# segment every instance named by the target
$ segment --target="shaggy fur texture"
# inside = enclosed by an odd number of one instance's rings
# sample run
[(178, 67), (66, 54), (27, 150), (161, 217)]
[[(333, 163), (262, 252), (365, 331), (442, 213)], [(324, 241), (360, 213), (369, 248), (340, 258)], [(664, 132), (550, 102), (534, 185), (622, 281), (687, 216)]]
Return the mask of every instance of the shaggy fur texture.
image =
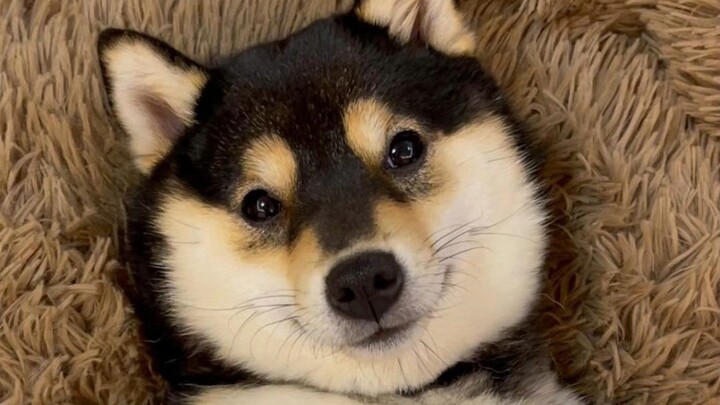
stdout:
[[(712, 403), (720, 400), (720, 74), (720, 2), (714, 0), (467, 0), (460, 2), (479, 33), (478, 57), (508, 92), (511, 100), (549, 154), (545, 175), (555, 201), (554, 245), (548, 265), (546, 325), (560, 372), (593, 402), (668, 404)], [(163, 388), (150, 371), (125, 300), (111, 279), (122, 268), (119, 247), (123, 193), (134, 181), (124, 135), (106, 118), (94, 46), (97, 32), (106, 26), (130, 27), (161, 37), (204, 62), (252, 43), (281, 36), (333, 11), (342, 0), (301, 0), (151, 1), (142, 0), (1, 0), (0, 5), (0, 323), (0, 404), (149, 404)]]

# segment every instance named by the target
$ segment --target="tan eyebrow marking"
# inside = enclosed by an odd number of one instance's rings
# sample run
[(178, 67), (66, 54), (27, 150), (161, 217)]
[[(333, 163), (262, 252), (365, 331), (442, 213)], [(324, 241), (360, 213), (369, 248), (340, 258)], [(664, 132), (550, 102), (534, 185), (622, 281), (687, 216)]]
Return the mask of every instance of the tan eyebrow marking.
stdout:
[(379, 101), (368, 99), (362, 99), (353, 102), (346, 108), (343, 117), (343, 121), (345, 129), (347, 142), (354, 153), (364, 160), (367, 165), (374, 166), (380, 161), (386, 146), (386, 142), (393, 125), (393, 116), (389, 109)]
[(278, 193), (280, 197), (287, 201), (291, 200), (294, 194), (297, 178), (297, 163), (294, 155), (288, 144), (277, 135), (265, 135), (253, 141), (243, 155), (242, 163), (246, 176), (250, 182), (256, 182), (269, 187), (272, 192)]

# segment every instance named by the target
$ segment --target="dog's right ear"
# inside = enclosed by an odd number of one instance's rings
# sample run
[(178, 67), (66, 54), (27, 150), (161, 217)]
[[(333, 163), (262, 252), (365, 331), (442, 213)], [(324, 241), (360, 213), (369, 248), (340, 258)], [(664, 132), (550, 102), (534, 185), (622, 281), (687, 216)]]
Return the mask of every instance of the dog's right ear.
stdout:
[(454, 0), (354, 0), (353, 12), (362, 20), (368, 23), (386, 28), (390, 36), (400, 43), (404, 44), (414, 40), (418, 41), (438, 51), (450, 56), (471, 55), (475, 48), (475, 36), (468, 26), (463, 16), (457, 8)]
[(174, 143), (195, 120), (195, 105), (209, 77), (208, 70), (185, 56), (164, 42), (134, 31), (114, 29), (107, 29), (100, 34), (98, 41), (98, 53), (107, 94), (114, 113), (121, 125), (130, 137), (130, 149), (136, 165), (141, 172), (148, 174), (159, 161), (167, 154)]

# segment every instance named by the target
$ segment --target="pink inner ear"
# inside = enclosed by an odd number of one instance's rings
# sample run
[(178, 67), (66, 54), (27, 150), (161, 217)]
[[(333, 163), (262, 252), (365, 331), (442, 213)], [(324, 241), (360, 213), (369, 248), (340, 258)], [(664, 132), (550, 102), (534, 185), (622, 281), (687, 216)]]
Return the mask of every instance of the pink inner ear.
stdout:
[(420, 0), (421, 1), (417, 1), (417, 9), (410, 37), (410, 41), (418, 43), (424, 42), (423, 34), (424, 28), (425, 15), (427, 11), (424, 1)]
[(150, 94), (144, 94), (139, 97), (139, 102), (142, 106), (142, 110), (146, 112), (148, 117), (151, 121), (152, 125), (161, 136), (166, 140), (172, 143), (185, 132), (185, 125), (178, 115), (167, 102), (157, 97)]

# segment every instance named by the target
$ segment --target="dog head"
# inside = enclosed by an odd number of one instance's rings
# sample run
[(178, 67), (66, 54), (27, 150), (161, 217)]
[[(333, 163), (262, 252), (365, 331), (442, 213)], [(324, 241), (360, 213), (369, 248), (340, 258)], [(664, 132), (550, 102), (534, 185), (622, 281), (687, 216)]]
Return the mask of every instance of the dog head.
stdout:
[(545, 241), (543, 209), (538, 199), (529, 149), (495, 85), (473, 58), (474, 38), (451, 0), (362, 0), (348, 13), (321, 20), (283, 40), (254, 46), (211, 69), (191, 60), (164, 43), (133, 31), (104, 31), (98, 48), (112, 111), (129, 136), (129, 148), (145, 180), (129, 204), (129, 252), (133, 258), (132, 273), (141, 291), (135, 306), (153, 310), (165, 329), (150, 325), (152, 340), (185, 342), (186, 355), (201, 349), (215, 362), (271, 380), (297, 381), (328, 390), (369, 394), (407, 390), (427, 384), (452, 365), (523, 320), (537, 296)]

